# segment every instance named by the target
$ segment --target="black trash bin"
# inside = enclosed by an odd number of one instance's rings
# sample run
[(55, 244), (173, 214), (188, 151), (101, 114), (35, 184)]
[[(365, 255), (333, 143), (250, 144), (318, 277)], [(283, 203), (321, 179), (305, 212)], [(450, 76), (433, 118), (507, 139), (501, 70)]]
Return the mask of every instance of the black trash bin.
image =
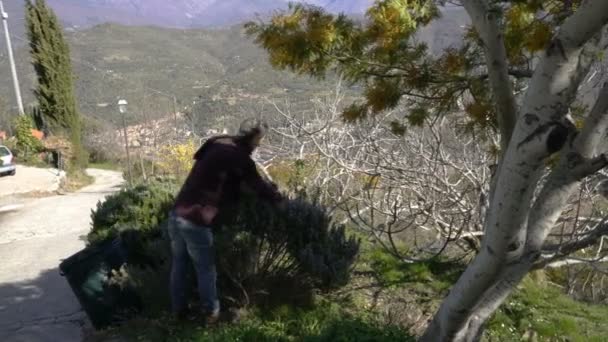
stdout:
[(90, 246), (66, 259), (60, 265), (61, 274), (65, 276), (82, 307), (96, 329), (101, 329), (121, 322), (141, 311), (142, 303), (140, 298), (132, 287), (124, 284), (119, 285), (109, 281), (112, 277), (112, 271), (118, 271), (127, 261), (127, 252), (121, 239), (117, 239), (98, 245)]

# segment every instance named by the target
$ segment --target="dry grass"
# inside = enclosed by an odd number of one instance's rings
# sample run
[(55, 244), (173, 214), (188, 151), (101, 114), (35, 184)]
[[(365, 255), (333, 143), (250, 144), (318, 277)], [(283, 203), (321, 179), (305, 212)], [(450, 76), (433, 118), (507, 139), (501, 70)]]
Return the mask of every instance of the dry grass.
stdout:
[(73, 170), (75, 171), (68, 172), (66, 177), (63, 180), (60, 186), (60, 192), (74, 192), (84, 187), (93, 183), (95, 178), (87, 174), (85, 170)]

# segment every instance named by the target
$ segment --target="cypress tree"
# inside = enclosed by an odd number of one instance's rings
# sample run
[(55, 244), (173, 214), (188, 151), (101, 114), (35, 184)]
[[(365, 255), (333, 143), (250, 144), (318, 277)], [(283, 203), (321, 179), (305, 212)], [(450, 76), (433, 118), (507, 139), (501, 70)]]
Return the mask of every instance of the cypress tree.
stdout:
[(39, 111), (49, 131), (53, 134), (67, 136), (73, 145), (75, 166), (80, 167), (85, 166), (86, 160), (81, 141), (81, 118), (76, 105), (73, 82), (74, 78), (71, 64), (69, 47), (63, 35), (61, 26), (57, 17), (51, 8), (47, 5), (45, 0), (26, 0), (26, 24), (28, 36), (30, 43), (30, 52), (38, 83), (34, 91), (38, 104)]

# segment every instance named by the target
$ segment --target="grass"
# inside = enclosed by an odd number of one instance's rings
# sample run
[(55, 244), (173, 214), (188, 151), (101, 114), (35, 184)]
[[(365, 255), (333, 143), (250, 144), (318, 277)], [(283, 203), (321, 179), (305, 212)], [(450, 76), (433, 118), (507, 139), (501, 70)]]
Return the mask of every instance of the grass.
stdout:
[(61, 190), (68, 192), (74, 192), (84, 187), (93, 183), (95, 178), (87, 174), (85, 170), (70, 170), (67, 174), (61, 185)]
[(376, 323), (371, 315), (360, 315), (354, 316), (339, 304), (325, 301), (320, 301), (313, 310), (297, 309), (285, 306), (268, 313), (254, 312), (238, 324), (222, 325), (212, 329), (205, 329), (194, 323), (179, 324), (167, 317), (162, 317), (134, 320), (115, 330), (111, 330), (90, 340), (92, 342), (100, 342), (118, 335), (129, 341), (148, 341), (152, 342), (171, 341), (239, 341), (280, 342), (303, 341), (307, 342), (376, 341), (380, 342), (401, 341), (407, 342), (416, 340), (405, 330), (394, 326), (383, 326)]
[[(120, 336), (128, 341), (199, 341), (203, 342), (212, 341), (308, 341), (312, 342), (341, 341), (415, 341), (415, 337), (406, 329), (394, 324), (386, 324), (380, 319), (379, 311), (364, 309), (362, 303), (357, 303), (357, 293), (349, 293), (347, 298), (338, 299), (318, 296), (313, 306), (307, 309), (284, 306), (268, 311), (254, 310), (238, 324), (224, 325), (211, 329), (205, 329), (194, 323), (179, 324), (163, 314), (133, 320), (122, 326), (97, 335), (91, 342), (110, 341), (112, 336)], [(562, 292), (560, 288), (529, 276), (495, 314), (489, 322), (483, 340), (487, 342), (502, 341), (550, 341), (593, 342), (607, 341), (608, 327), (604, 322), (608, 314), (608, 305), (592, 305), (574, 300)], [(362, 267), (374, 273), (374, 278), (385, 288), (403, 290), (420, 305), (433, 312), (463, 269), (463, 265), (436, 260), (421, 263), (405, 264), (378, 249), (369, 249), (361, 255)]]
[(526, 340), (522, 337), (529, 337), (529, 340), (544, 341), (599, 342), (608, 340), (608, 326), (605, 322), (608, 315), (608, 305), (595, 305), (577, 301), (563, 293), (561, 289), (553, 285), (540, 283), (529, 277), (523, 281), (518, 290), (508, 298), (501, 308), (495, 315), (489, 325), (487, 341), (507, 341)]
[[(530, 274), (518, 287), (495, 314), (488, 324), (484, 339), (486, 341), (546, 341), (593, 342), (608, 341), (608, 325), (604, 322), (608, 316), (608, 306), (591, 304), (575, 300), (563, 292), (561, 288)], [(404, 263), (379, 248), (365, 250), (361, 257), (367, 269), (371, 270), (384, 288), (406, 289), (408, 295), (415, 296), (417, 304), (433, 312), (464, 269), (465, 265), (436, 260), (418, 263)]]
[(401, 261), (392, 255), (379, 248), (364, 252), (362, 258), (367, 261), (368, 266), (376, 273), (376, 277), (384, 287), (404, 287), (402, 286), (415, 287), (419, 286), (426, 292), (430, 289), (433, 293), (438, 294), (448, 290), (464, 269), (466, 265), (445, 261), (438, 258), (422, 262), (412, 263), (406, 263)]
[(122, 166), (116, 163), (110, 162), (96, 162), (94, 163), (89, 163), (89, 164), (88, 168), (99, 169), (103, 170), (116, 171), (122, 171)]

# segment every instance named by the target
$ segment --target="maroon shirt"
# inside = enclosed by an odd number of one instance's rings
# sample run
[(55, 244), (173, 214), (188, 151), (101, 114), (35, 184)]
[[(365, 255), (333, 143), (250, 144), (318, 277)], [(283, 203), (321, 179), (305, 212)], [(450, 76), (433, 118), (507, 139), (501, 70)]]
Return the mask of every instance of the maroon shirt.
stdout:
[[(241, 188), (243, 184), (251, 188), (259, 198), (272, 202), (279, 202), (282, 197), (275, 185), (265, 181), (258, 172), (255, 164), (251, 157), (252, 149), (245, 143), (240, 141), (238, 137), (220, 136), (208, 140), (194, 155), (195, 163), (190, 173), (176, 198), (174, 208), (176, 215), (184, 218), (197, 225), (204, 225), (217, 224), (218, 217), (224, 217), (235, 208), (240, 198)], [(202, 208), (219, 210), (218, 214), (212, 222), (206, 222), (203, 212), (208, 211)]]

